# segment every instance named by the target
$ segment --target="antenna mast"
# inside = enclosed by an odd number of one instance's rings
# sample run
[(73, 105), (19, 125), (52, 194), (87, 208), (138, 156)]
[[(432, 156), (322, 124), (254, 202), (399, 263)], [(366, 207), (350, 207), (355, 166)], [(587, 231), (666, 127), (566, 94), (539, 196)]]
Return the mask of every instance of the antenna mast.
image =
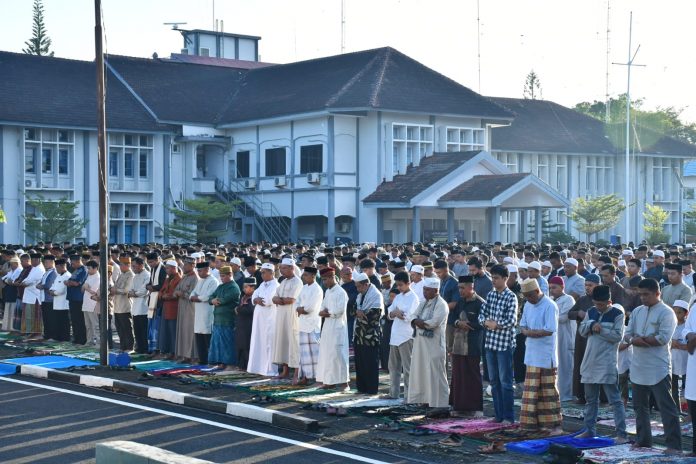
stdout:
[(480, 0), (477, 0), (477, 49), (478, 71), (478, 92), (481, 93), (481, 45), (480, 22)]
[(342, 55), (345, 51), (345, 0), (341, 0), (341, 53)]
[(608, 123), (610, 122), (610, 98), (609, 94), (610, 70), (610, 1), (612, 0), (607, 0), (606, 40), (606, 65), (605, 88), (605, 108), (606, 112), (605, 117), (605, 122)]

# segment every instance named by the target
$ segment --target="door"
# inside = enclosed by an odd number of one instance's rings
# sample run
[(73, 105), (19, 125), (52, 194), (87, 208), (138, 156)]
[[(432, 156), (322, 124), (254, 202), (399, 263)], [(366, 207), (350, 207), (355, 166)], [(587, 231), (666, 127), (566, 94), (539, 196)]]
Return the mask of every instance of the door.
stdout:
[(124, 239), (124, 243), (129, 244), (133, 243), (133, 226), (128, 224), (129, 225), (125, 225)]

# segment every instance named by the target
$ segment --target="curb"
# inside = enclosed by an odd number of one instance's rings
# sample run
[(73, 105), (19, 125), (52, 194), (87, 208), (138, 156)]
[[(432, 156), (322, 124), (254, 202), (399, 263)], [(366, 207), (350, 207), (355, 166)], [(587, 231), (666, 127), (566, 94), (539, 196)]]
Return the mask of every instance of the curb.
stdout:
[(124, 392), (134, 395), (181, 405), (203, 410), (224, 414), (243, 419), (249, 419), (288, 429), (316, 432), (319, 427), (319, 421), (288, 413), (237, 402), (230, 402), (202, 397), (159, 387), (150, 387), (140, 384), (91, 375), (84, 375), (31, 365), (17, 365), (17, 374), (33, 377), (64, 382), (96, 388), (103, 388), (117, 393)]

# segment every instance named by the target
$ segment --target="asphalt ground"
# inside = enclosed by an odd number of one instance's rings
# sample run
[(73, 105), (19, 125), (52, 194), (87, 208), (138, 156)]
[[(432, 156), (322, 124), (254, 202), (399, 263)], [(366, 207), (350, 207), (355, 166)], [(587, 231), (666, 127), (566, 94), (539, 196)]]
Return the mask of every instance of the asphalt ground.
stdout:
[(55, 382), (16, 376), (0, 377), (0, 463), (80, 463), (95, 462), (95, 447), (97, 443), (115, 440), (127, 440), (159, 447), (177, 453), (219, 463), (347, 463), (351, 462), (394, 463), (414, 462), (405, 459), (367, 449), (322, 441), (318, 436), (287, 431), (255, 422), (241, 420), (176, 405)]

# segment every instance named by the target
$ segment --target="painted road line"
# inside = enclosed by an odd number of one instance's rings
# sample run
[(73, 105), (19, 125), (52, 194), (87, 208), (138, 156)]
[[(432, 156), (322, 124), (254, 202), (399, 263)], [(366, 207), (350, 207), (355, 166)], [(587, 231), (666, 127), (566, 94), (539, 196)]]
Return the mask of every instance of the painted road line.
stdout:
[(328, 448), (275, 435), (226, 424), (183, 414), (131, 403), (123, 401), (70, 390), (6, 377), (0, 377), (0, 381), (8, 382), (62, 393), (140, 410), (199, 423), (215, 427), (283, 443), (356, 461), (371, 464), (389, 464), (385, 461), (382, 461)]

